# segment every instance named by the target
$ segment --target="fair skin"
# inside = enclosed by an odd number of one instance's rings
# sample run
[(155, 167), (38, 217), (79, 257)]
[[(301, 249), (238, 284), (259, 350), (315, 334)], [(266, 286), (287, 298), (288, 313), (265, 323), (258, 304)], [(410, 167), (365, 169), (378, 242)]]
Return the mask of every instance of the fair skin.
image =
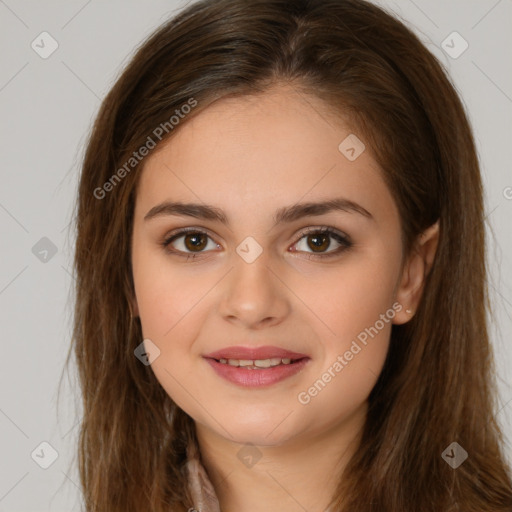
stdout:
[[(437, 224), (425, 232), (403, 266), (398, 210), (369, 147), (354, 161), (349, 161), (337, 147), (353, 130), (341, 122), (328, 121), (326, 106), (318, 99), (297, 94), (293, 89), (282, 85), (261, 95), (219, 100), (183, 124), (170, 140), (146, 159), (137, 192), (132, 243), (132, 258), (135, 293), (133, 308), (141, 321), (144, 336), (160, 348), (160, 355), (152, 364), (152, 370), (167, 393), (195, 422), (202, 459), (217, 494), (222, 512), (287, 512), (324, 512), (336, 487), (338, 476), (357, 447), (366, 416), (368, 396), (381, 372), (388, 349), (391, 326), (409, 321), (418, 305), (439, 237)], [(202, 355), (234, 344), (249, 347), (271, 345), (306, 354), (311, 358), (301, 372), (262, 389), (245, 388), (218, 377)], [(351, 346), (356, 337), (390, 310), (394, 313), (372, 339), (307, 403), (300, 403), (298, 394), (308, 390)], [(364, 208), (372, 217), (353, 210), (335, 210), (274, 225), (273, 217), (278, 209), (306, 202), (314, 203), (342, 197)], [(144, 220), (148, 211), (166, 201), (209, 204), (223, 211), (229, 222), (229, 227), (218, 220), (163, 214)], [(318, 254), (334, 253), (342, 245), (331, 236), (320, 240), (324, 252), (315, 252), (314, 233), (302, 234), (305, 229), (327, 226), (348, 236), (353, 245), (323, 260)], [(166, 251), (160, 243), (185, 226), (208, 232), (201, 249), (194, 252), (195, 237), (189, 234), (174, 240)], [(235, 250), (248, 237), (254, 238), (262, 249), (261, 255), (249, 264)], [(260, 458), (255, 465), (244, 464), (236, 454), (249, 442)], [(188, 260), (176, 254), (180, 251), (196, 258)]]

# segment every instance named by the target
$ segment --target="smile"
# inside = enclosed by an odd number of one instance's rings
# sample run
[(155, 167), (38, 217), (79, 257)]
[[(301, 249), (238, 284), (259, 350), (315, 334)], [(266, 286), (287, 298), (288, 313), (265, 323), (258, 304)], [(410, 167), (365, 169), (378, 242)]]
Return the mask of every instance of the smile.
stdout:
[(216, 359), (210, 358), (206, 358), (206, 360), (218, 375), (224, 379), (244, 387), (262, 387), (271, 385), (297, 374), (304, 369), (310, 360), (309, 356), (304, 358), (293, 360), (289, 358), (275, 358), (259, 360)]
[(282, 358), (260, 359), (258, 360), (228, 359), (220, 358), (219, 362), (223, 364), (228, 364), (232, 366), (239, 367), (245, 367), (251, 369), (259, 369), (268, 368), (276, 366), (283, 364), (291, 364), (292, 360), (289, 358)]

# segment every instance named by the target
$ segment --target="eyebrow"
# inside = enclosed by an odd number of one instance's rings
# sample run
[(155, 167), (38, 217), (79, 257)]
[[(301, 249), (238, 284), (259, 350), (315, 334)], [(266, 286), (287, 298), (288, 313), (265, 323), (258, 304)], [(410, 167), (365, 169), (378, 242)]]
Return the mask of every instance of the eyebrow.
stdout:
[[(318, 202), (311, 202), (301, 203), (278, 209), (274, 216), (274, 225), (292, 222), (304, 217), (313, 216), (318, 216), (337, 211), (359, 214), (373, 221), (371, 213), (360, 205), (354, 202), (344, 198), (334, 198), (334, 199)], [(217, 221), (229, 227), (230, 223), (224, 212), (220, 209), (211, 205), (195, 203), (187, 203), (167, 201), (151, 208), (144, 218), (145, 221), (161, 216), (173, 215), (178, 216), (187, 216), (200, 219)]]

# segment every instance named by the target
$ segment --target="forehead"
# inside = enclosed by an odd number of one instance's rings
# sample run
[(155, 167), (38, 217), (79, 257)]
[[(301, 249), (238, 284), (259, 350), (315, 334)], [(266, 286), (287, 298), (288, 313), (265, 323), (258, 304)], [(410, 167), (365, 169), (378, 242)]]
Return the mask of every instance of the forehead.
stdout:
[[(153, 155), (147, 156), (139, 185), (137, 199), (146, 209), (154, 205), (155, 201), (174, 200), (198, 200), (220, 205), (228, 211), (260, 211), (298, 202), (343, 195), (365, 204), (393, 202), (381, 175), (381, 171), (368, 146), (355, 160), (348, 159), (344, 151), (364, 136), (356, 134), (340, 116), (335, 117), (329, 107), (318, 98), (300, 93), (289, 87), (280, 87), (262, 94), (222, 99), (214, 103), (189, 120), (185, 119), (177, 132)], [(358, 154), (362, 147), (354, 146)]]

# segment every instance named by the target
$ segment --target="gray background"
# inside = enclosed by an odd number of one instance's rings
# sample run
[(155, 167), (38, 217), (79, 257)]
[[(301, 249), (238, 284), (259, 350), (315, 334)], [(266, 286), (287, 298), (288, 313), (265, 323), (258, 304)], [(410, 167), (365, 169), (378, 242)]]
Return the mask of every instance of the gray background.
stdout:
[[(187, 3), (182, 1), (54, 1), (0, 0), (0, 135), (1, 153), (0, 226), (2, 243), (0, 273), (0, 305), (2, 333), (2, 356), (0, 360), (0, 512), (79, 510), (80, 499), (75, 451), (80, 400), (72, 385), (74, 373), (64, 378), (61, 395), (58, 401), (58, 385), (70, 339), (73, 279), (71, 275), (73, 239), (69, 226), (85, 139), (101, 101), (135, 49), (152, 30)], [(497, 360), (500, 398), (496, 413), (508, 439), (506, 454), (512, 460), (512, 389), (511, 380), (512, 346), (512, 236), (509, 223), (512, 213), (512, 177), (509, 154), (511, 144), (512, 72), (510, 53), (512, 46), (512, 2), (508, 0), (387, 0), (379, 3), (390, 8), (418, 33), (423, 42), (445, 64), (467, 107), (476, 137), (486, 189), (487, 219), (489, 230), (489, 260), (494, 318), (490, 329)], [(59, 44), (56, 51), (45, 60), (30, 46), (34, 40), (40, 52), (51, 49), (50, 40), (38, 36), (45, 30)], [(453, 54), (461, 51), (461, 41), (449, 35), (457, 31), (470, 46), (455, 59), (441, 48), (445, 39)], [(39, 466), (52, 462), (52, 449), (40, 443), (48, 442), (59, 456), (46, 470)]]

